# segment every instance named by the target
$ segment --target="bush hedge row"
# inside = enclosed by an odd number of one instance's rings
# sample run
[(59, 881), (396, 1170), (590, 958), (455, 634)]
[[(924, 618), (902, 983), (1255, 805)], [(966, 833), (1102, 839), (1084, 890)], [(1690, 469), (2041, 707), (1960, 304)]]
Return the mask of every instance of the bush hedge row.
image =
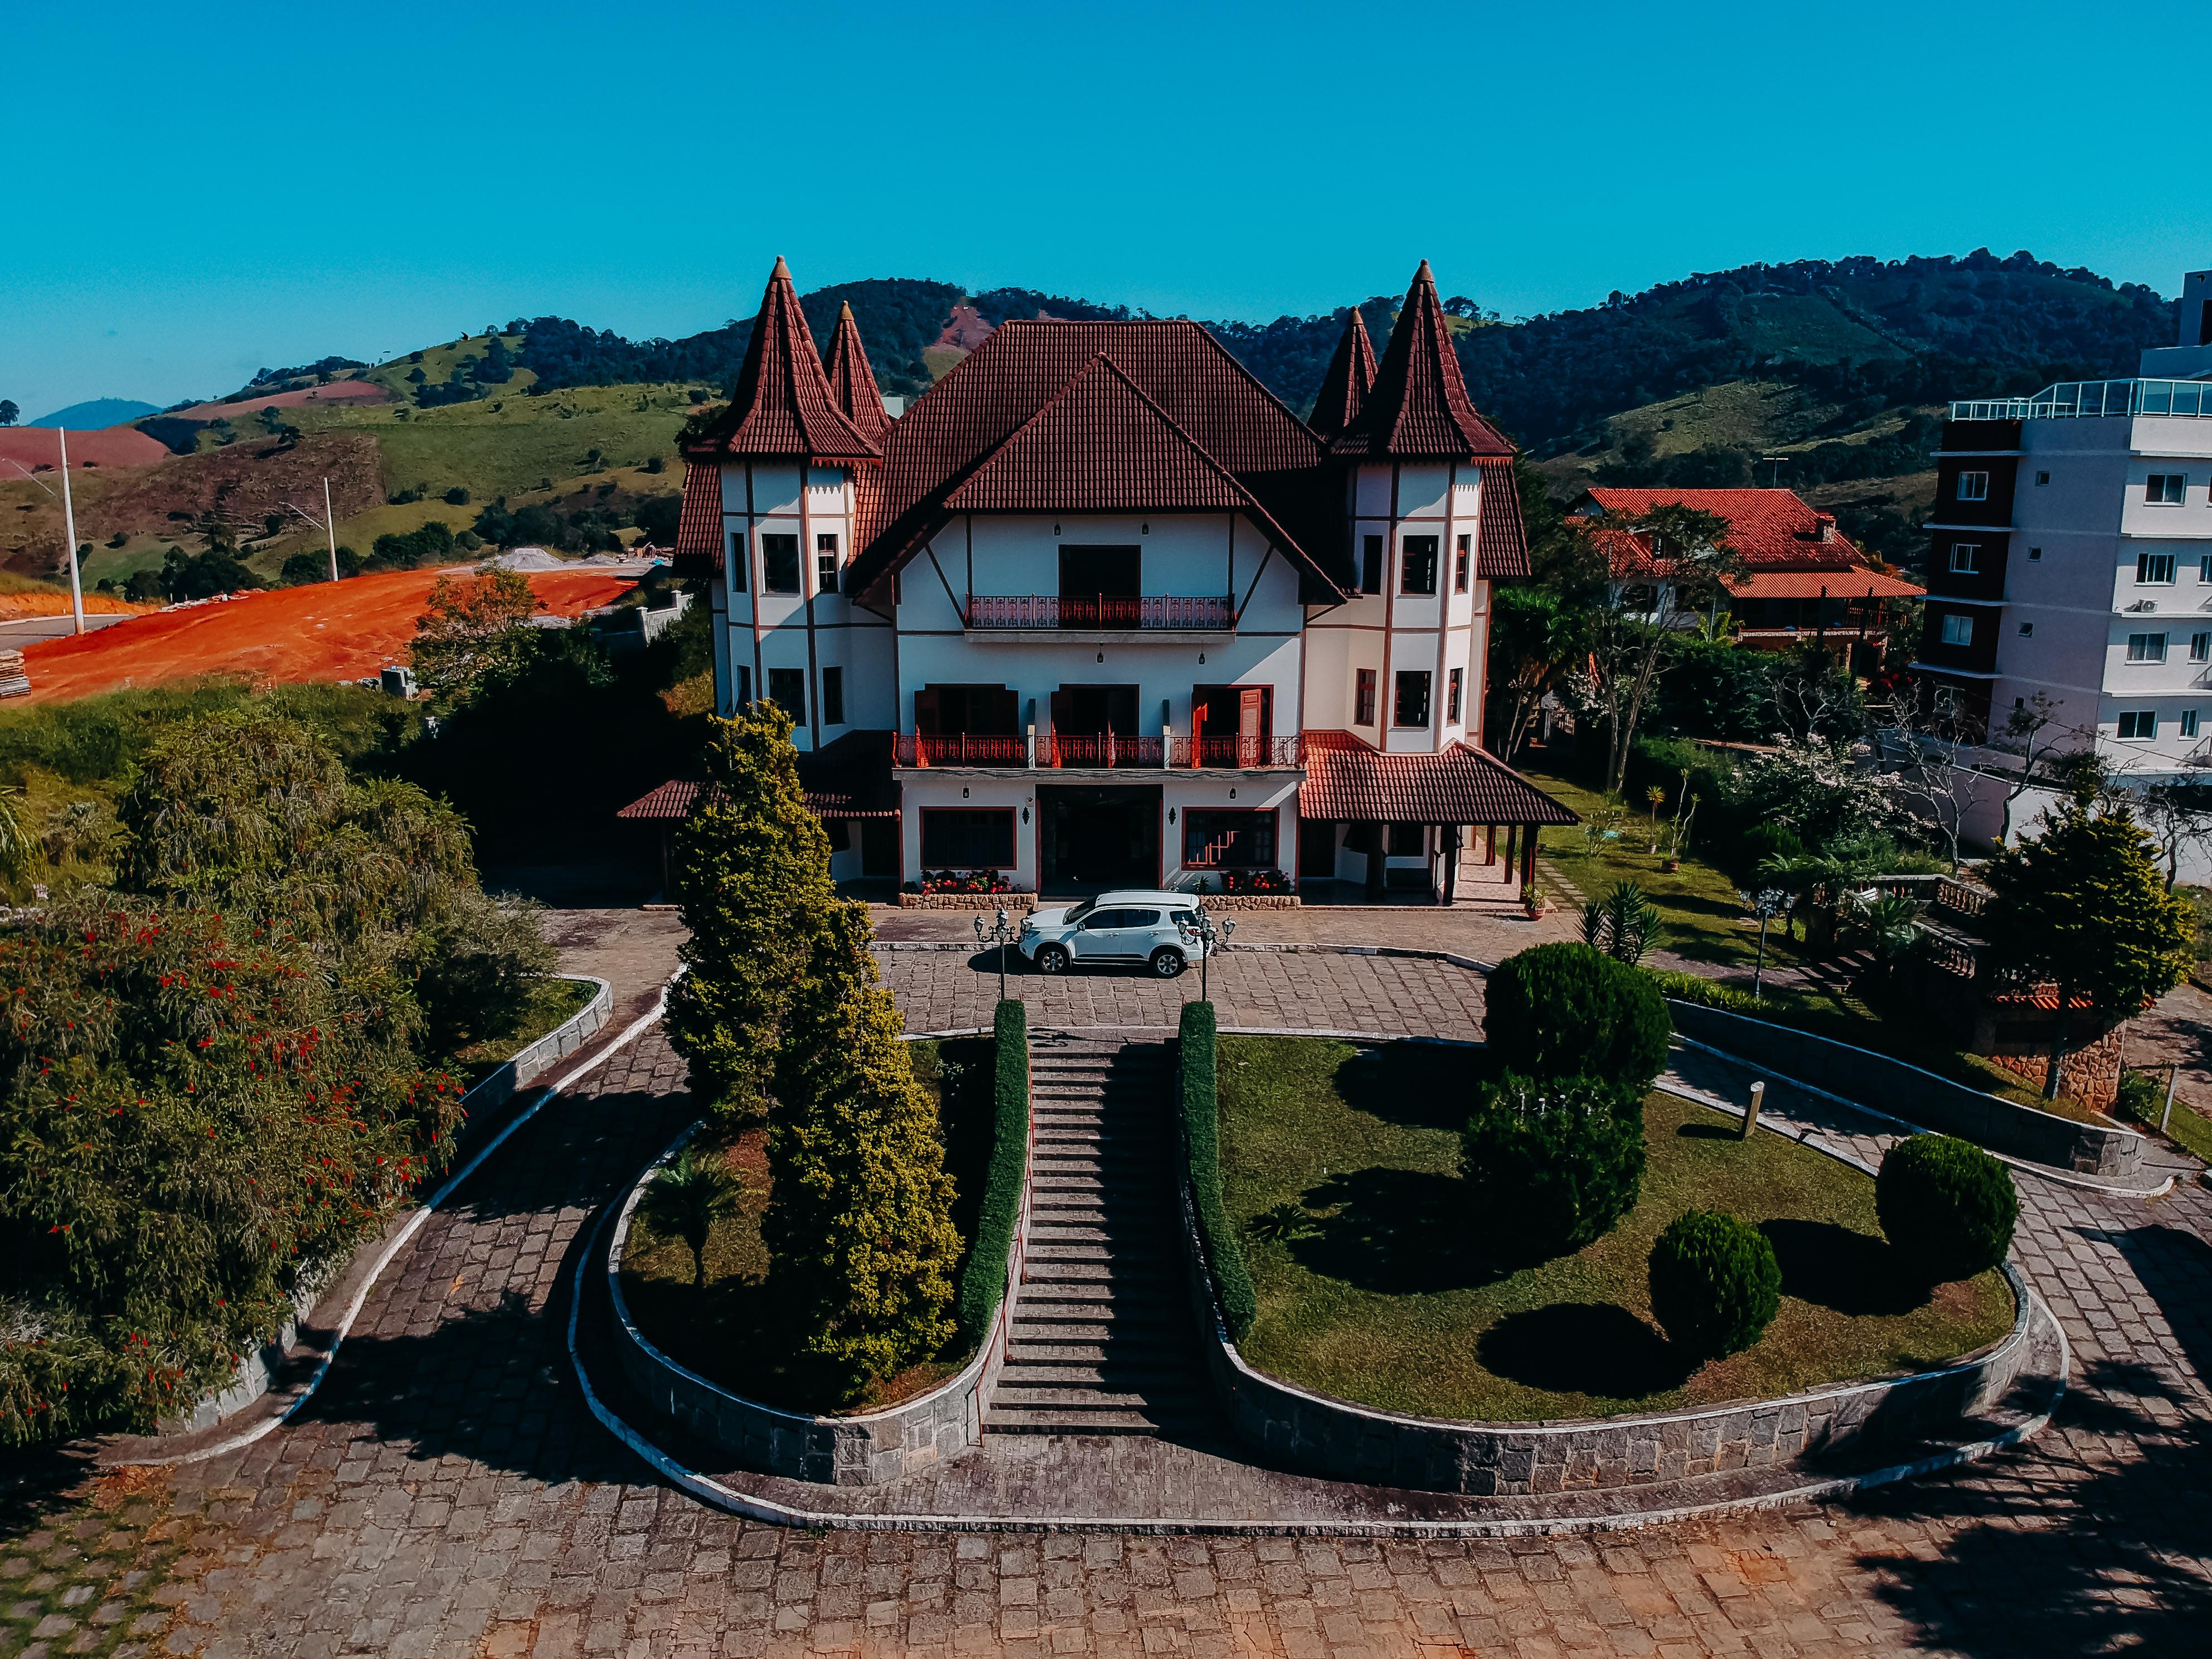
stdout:
[(1006, 1263), (1018, 1217), (1028, 1152), (1030, 1097), (1025, 1004), (1015, 998), (999, 1002), (994, 1017), (994, 1139), (974, 1243), (957, 1292), (956, 1315), (963, 1340), (972, 1346), (983, 1342), (1007, 1290)]
[(1242, 1340), (1256, 1315), (1256, 1295), (1237, 1231), (1228, 1218), (1223, 1199), (1219, 1152), (1218, 1086), (1218, 1030), (1215, 1007), (1208, 1001), (1193, 1001), (1183, 1005), (1180, 1032), (1182, 1132), (1200, 1231), (1212, 1270), (1215, 1290), (1232, 1338)]

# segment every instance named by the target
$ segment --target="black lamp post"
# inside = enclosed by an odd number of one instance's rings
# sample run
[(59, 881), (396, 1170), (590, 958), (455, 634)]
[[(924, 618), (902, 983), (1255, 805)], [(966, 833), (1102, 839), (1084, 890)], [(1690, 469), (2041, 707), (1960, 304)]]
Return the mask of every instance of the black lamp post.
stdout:
[(1201, 986), (1201, 1000), (1210, 1000), (1207, 970), (1212, 955), (1218, 945), (1224, 944), (1233, 934), (1237, 925), (1234, 918), (1223, 918), (1218, 923), (1210, 912), (1201, 908), (1196, 910), (1194, 921), (1184, 925), (1181, 931), (1200, 946)]
[(996, 943), (999, 952), (1000, 1001), (1006, 1000), (1006, 947), (1016, 935), (1017, 930), (1011, 925), (1007, 910), (1002, 907), (996, 910), (995, 921), (988, 926), (981, 916), (975, 917), (974, 927), (980, 945), (986, 946)]
[(1739, 898), (1749, 908), (1759, 924), (1758, 952), (1754, 975), (1754, 999), (1763, 997), (1763, 975), (1767, 930), (1771, 920), (1787, 908), (1789, 895), (1780, 888), (1766, 887), (1750, 892), (1739, 891)]

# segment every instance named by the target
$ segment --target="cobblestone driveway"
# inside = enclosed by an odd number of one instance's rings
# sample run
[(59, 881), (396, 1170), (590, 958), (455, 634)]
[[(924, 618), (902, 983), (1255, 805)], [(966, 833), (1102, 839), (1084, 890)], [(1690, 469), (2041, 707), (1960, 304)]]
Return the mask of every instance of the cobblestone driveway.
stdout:
[[(655, 1485), (585, 1416), (563, 1362), (557, 1270), (592, 1207), (620, 1187), (686, 1116), (677, 1062), (656, 1033), (617, 1057), (582, 1094), (552, 1107), (427, 1226), (403, 1268), (380, 1289), (306, 1419), (228, 1458), (175, 1472), (175, 1527), (191, 1534), (166, 1648), (213, 1655), (932, 1654), (1823, 1655), (1931, 1649), (1973, 1655), (2203, 1651), (2212, 1462), (2204, 1376), (2212, 1371), (2212, 1201), (2195, 1188), (2145, 1204), (2023, 1176), (2022, 1264), (2068, 1329), (2080, 1386), (2035, 1446), (1962, 1473), (1845, 1503), (1595, 1537), (1405, 1545), (1338, 1540), (799, 1533), (738, 1522)], [(1399, 1006), (1398, 966), (1369, 958), (1312, 959), (1370, 965), (1364, 1006)], [(1307, 1024), (1349, 1024), (1342, 1009), (1316, 1000)], [(1225, 994), (1270, 1007), (1259, 977)]]

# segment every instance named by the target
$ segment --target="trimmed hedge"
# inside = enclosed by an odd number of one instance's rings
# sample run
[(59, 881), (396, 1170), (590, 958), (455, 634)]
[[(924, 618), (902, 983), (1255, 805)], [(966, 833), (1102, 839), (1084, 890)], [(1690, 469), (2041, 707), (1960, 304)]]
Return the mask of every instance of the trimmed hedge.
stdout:
[(1486, 988), (1484, 1031), (1492, 1053), (1506, 1070), (1540, 1079), (1585, 1075), (1601, 1077), (1639, 1097), (1665, 1066), (1673, 1026), (1664, 1000), (1650, 977), (1583, 944), (1555, 943), (1527, 949), (1506, 959), (1492, 975)]
[(1256, 1316), (1256, 1295), (1237, 1231), (1229, 1219), (1223, 1200), (1219, 1152), (1218, 1086), (1218, 1035), (1216, 1010), (1209, 1001), (1192, 1001), (1183, 1005), (1180, 1027), (1181, 1107), (1182, 1134), (1199, 1228), (1211, 1267), (1215, 1291), (1232, 1338), (1242, 1340)]
[(1007, 1289), (1006, 1263), (1018, 1217), (1028, 1153), (1030, 1097), (1025, 1004), (1010, 998), (998, 1004), (994, 1018), (994, 1140), (975, 1241), (958, 1288), (955, 1312), (963, 1340), (973, 1347), (986, 1339)]
[(1570, 1077), (1538, 1080), (1510, 1073), (1479, 1091), (1476, 1108), (1463, 1133), (1462, 1169), (1468, 1192), (1468, 1218), (1480, 1232), (1486, 1254), (1543, 1261), (1581, 1248), (1610, 1230), (1636, 1203), (1645, 1164), (1642, 1097), (1593, 1077)]
[(1656, 1239), (1648, 1259), (1650, 1297), (1655, 1316), (1673, 1344), (1699, 1359), (1725, 1357), (1747, 1348), (1758, 1340), (1778, 1309), (1782, 1276), (1773, 1245), (1762, 1233), (1735, 1215), (1712, 1211), (1691, 1211), (1676, 1218)]
[(1883, 1158), (1876, 1184), (1876, 1214), (1904, 1273), (1929, 1285), (1970, 1278), (2003, 1261), (2014, 1234), (2020, 1206), (2010, 1175), (2000, 1161), (1966, 1140), (1926, 1134), (1893, 1143)]

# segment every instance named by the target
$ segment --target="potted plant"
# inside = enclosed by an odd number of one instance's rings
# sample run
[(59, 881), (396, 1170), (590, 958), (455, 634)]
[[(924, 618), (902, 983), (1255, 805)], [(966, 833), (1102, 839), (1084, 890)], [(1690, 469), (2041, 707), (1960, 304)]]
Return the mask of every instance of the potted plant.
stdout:
[(1524, 886), (1522, 897), (1525, 912), (1531, 921), (1540, 919), (1549, 909), (1548, 896), (1539, 884), (1530, 881)]

